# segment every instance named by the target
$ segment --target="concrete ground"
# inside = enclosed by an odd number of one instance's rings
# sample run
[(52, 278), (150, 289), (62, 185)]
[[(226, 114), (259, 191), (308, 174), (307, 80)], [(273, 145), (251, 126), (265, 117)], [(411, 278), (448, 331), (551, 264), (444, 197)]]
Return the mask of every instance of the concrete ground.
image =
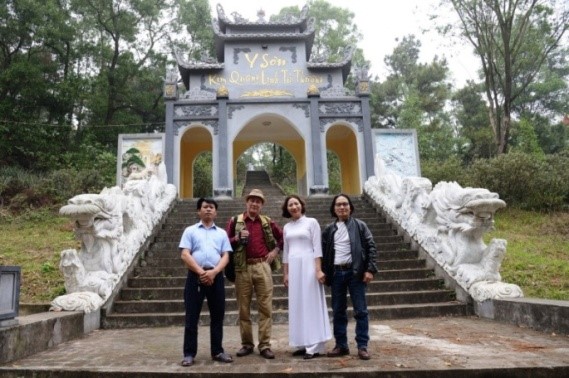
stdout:
[[(288, 345), (288, 325), (274, 325), (272, 347), (276, 355), (275, 360), (265, 360), (257, 353), (239, 358), (234, 355), (240, 347), (239, 327), (229, 326), (224, 328), (224, 349), (234, 357), (234, 363), (228, 364), (212, 361), (209, 351), (209, 327), (199, 328), (199, 350), (193, 367), (181, 367), (183, 327), (106, 330), (97, 330), (78, 340), (62, 344), (41, 353), (0, 366), (0, 377), (48, 377), (80, 376), (151, 377), (190, 374), (201, 377), (226, 375), (247, 377), (262, 374), (270, 374), (275, 377), (297, 375), (338, 377), (417, 376), (514, 376), (569, 377), (569, 336), (544, 333), (473, 317), (453, 318), (429, 318), (377, 321), (371, 323), (369, 348), (372, 358), (368, 361), (359, 360), (353, 339), (355, 323), (350, 319), (348, 331), (351, 355), (335, 358), (324, 357), (308, 360), (291, 356), (293, 348)], [(332, 339), (327, 343), (330, 350), (334, 343)]]

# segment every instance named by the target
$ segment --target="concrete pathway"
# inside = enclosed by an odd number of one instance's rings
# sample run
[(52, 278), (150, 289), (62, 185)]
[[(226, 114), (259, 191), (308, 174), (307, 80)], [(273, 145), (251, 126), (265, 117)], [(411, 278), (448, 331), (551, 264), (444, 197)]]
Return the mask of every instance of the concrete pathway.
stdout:
[[(288, 346), (288, 325), (274, 325), (272, 347), (276, 355), (275, 360), (265, 360), (256, 352), (248, 356), (239, 358), (234, 355), (240, 347), (239, 329), (235, 326), (224, 327), (224, 347), (234, 358), (232, 365), (212, 361), (209, 352), (209, 327), (200, 327), (199, 348), (195, 366), (181, 368), (183, 328), (179, 327), (109, 330), (97, 330), (78, 340), (62, 344), (47, 351), (0, 366), (0, 377), (96, 377), (151, 377), (193, 374), (200, 377), (227, 375), (246, 377), (269, 373), (273, 377), (288, 377), (292, 375), (328, 377), (397, 376), (415, 377), (422, 376), (516, 376), (569, 377), (569, 336), (553, 335), (472, 317), (430, 318), (377, 321), (370, 323), (371, 342), (368, 348), (373, 358), (368, 361), (359, 361), (354, 341), (354, 321), (350, 320), (348, 331), (351, 355), (339, 358), (323, 357), (305, 361), (300, 357), (292, 357), (293, 348)], [(328, 343), (329, 350), (334, 346), (331, 339)]]

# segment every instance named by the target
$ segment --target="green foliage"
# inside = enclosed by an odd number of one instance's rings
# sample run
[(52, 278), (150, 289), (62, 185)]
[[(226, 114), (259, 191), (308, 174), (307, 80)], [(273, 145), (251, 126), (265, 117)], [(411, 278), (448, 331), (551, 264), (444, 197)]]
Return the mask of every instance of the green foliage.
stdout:
[(465, 166), (456, 155), (444, 161), (421, 159), (422, 176), (427, 178), (435, 185), (441, 181), (455, 181), (464, 187), (474, 187), (485, 188), (500, 195), (501, 199), (505, 200), (510, 207), (544, 211), (548, 211), (569, 208), (569, 156), (569, 152), (546, 156), (516, 152), (512, 152), (490, 159), (478, 159), (469, 166)]
[(451, 182), (455, 181), (456, 182), (463, 186), (467, 170), (463, 165), (458, 156), (454, 155), (443, 161), (437, 160), (421, 160), (421, 169), (422, 177), (428, 178), (432, 183), (433, 187), (438, 183), (442, 181)]
[(212, 152), (207, 152), (199, 155), (195, 160), (193, 168), (194, 176), (194, 183), (193, 192), (195, 198), (204, 197), (210, 197), (213, 195), (212, 166)]
[(52, 263), (50, 262), (45, 262), (41, 264), (41, 272), (43, 273), (47, 273), (54, 272), (56, 269)]
[(453, 105), (453, 113), (457, 123), (456, 131), (460, 138), (458, 145), (457, 152), (462, 158), (465, 163), (469, 164), (475, 159), (492, 157), (496, 155), (496, 146), (493, 135), (488, 116), (488, 109), (482, 98), (481, 92), (483, 87), (469, 80), (466, 85), (452, 95)]
[(287, 194), (297, 193), (298, 191), (296, 176), (296, 162), (292, 155), (283, 147), (275, 144), (273, 152), (274, 150), (275, 155), (268, 171), (273, 181), (279, 184)]
[[(537, 104), (532, 98), (534, 94), (561, 93), (566, 84), (561, 84), (563, 75), (555, 77), (550, 76), (545, 80), (546, 75), (554, 70), (543, 70), (544, 65), (549, 61), (549, 68), (555, 67), (560, 60), (556, 54), (560, 49), (562, 39), (569, 26), (569, 10), (554, 0), (545, 2), (532, 0), (510, 1), (505, 4), (499, 1), (445, 0), (459, 18), (458, 24), (447, 30), (451, 30), (473, 46), (474, 51), (482, 63), (482, 75), (495, 143), (499, 154), (506, 153), (509, 147), (512, 119), (517, 109), (521, 114), (523, 108)], [(532, 84), (537, 81), (550, 84), (541, 86)]]
[(57, 170), (44, 174), (37, 174), (15, 167), (0, 168), (0, 193), (1, 205), (6, 207), (13, 214), (24, 214), (31, 209), (47, 208), (59, 205), (78, 194), (85, 193), (98, 193), (106, 186), (110, 186), (100, 170), (94, 169), (77, 171), (70, 169)]
[(486, 160), (480, 159), (474, 162), (470, 168), (466, 182), (468, 186), (485, 188), (496, 193), (511, 206), (527, 209), (545, 210), (562, 208), (569, 204), (569, 175), (566, 170), (569, 163), (567, 154), (550, 155), (545, 159), (539, 159), (532, 155), (515, 152), (514, 152)]
[(342, 183), (340, 166), (340, 162), (338, 157), (333, 151), (327, 150), (327, 163), (329, 186), (329, 194), (338, 194), (342, 192), (342, 186), (341, 188)]
[(487, 242), (493, 238), (502, 238), (508, 241), (507, 253), (501, 266), (501, 274), (503, 281), (519, 285), (523, 291), (526, 297), (530, 297), (563, 300), (569, 300), (569, 259), (567, 253), (569, 249), (569, 212), (553, 212), (547, 213), (526, 211), (509, 207), (498, 212), (495, 218), (495, 230), (485, 236)]
[(343, 57), (344, 49), (349, 46), (356, 46), (362, 37), (354, 21), (355, 14), (347, 8), (336, 7), (324, 0), (308, 0), (309, 12), (309, 16), (314, 17), (316, 34), (313, 46), (312, 53), (318, 57), (325, 57), (329, 61), (340, 61)]
[(79, 248), (79, 242), (73, 238), (73, 227), (68, 218), (58, 216), (55, 210), (43, 208), (38, 210), (26, 210), (20, 215), (0, 216), (0, 240), (2, 240), (2, 247), (0, 251), (0, 265), (11, 265), (20, 266), (22, 274), (20, 293), (20, 303), (48, 303), (57, 296), (65, 293), (62, 274), (58, 269), (60, 258), (60, 250), (71, 248)]
[(450, 90), (446, 82), (449, 71), (446, 61), (436, 58), (428, 64), (420, 63), (419, 58), (421, 43), (412, 35), (403, 38), (390, 55), (384, 59), (390, 73), (384, 82), (371, 84), (371, 106), (373, 110), (372, 121), (373, 127), (385, 127), (390, 128), (413, 129), (417, 130), (420, 154), (423, 159), (444, 161), (457, 151), (457, 142), (448, 115), (444, 108), (445, 104), (450, 96)]
[(175, 42), (176, 46), (185, 49), (189, 49), (191, 58), (196, 59), (200, 59), (200, 52), (204, 52), (211, 56), (215, 56), (214, 46), (214, 37), (213, 28), (210, 21), (211, 17), (211, 10), (208, 0), (178, 0), (179, 11), (178, 18), (178, 22), (184, 26), (185, 30), (190, 36), (189, 40), (185, 39), (179, 43)]
[(513, 144), (512, 151), (522, 152), (534, 156), (538, 159), (542, 159), (544, 157), (544, 153), (539, 145), (537, 136), (534, 127), (528, 119), (522, 118), (518, 124), (513, 128), (512, 133)]

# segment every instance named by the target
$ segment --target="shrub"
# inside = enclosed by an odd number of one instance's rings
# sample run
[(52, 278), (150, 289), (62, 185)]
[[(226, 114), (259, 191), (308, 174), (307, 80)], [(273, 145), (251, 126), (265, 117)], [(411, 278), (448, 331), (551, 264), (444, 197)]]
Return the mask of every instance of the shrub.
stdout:
[(98, 193), (106, 186), (113, 186), (115, 181), (104, 176), (104, 172), (96, 169), (88, 169), (77, 171), (70, 169), (61, 169), (45, 174), (32, 173), (16, 167), (8, 167), (0, 170), (0, 206), (4, 206), (13, 214), (20, 214), (29, 209), (35, 209), (45, 207), (51, 207), (63, 203), (77, 194), (86, 193)]
[(432, 183), (434, 187), (438, 182), (445, 181), (450, 182), (455, 181), (462, 185), (464, 182), (467, 169), (463, 166), (460, 160), (457, 156), (453, 156), (443, 161), (434, 160), (422, 161), (421, 165), (422, 176), (429, 179)]
[(507, 153), (492, 159), (481, 159), (474, 162), (471, 166), (465, 184), (474, 187), (481, 187), (497, 193), (510, 205), (524, 209), (543, 210), (559, 209), (567, 204), (568, 193), (567, 174), (564, 170), (563, 164), (567, 164), (567, 157), (553, 155), (543, 159), (529, 154), (518, 152)]

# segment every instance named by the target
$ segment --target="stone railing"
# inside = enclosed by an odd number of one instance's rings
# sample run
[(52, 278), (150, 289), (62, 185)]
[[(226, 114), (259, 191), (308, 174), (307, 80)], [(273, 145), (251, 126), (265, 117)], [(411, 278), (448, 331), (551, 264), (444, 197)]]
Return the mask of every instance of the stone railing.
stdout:
[(176, 187), (167, 183), (164, 163), (160, 163), (151, 174), (134, 175), (121, 187), (104, 188), (99, 194), (81, 194), (70, 199), (67, 204), (60, 209), (60, 213), (74, 220), (76, 237), (81, 241), (81, 250), (68, 249), (61, 252), (60, 269), (64, 275), (66, 294), (55, 298), (51, 304), (51, 310), (82, 311), (87, 313), (99, 309), (110, 296), (120, 279), (132, 262), (141, 246), (146, 240), (176, 197)]
[(420, 177), (403, 177), (387, 172), (383, 161), (378, 153), (375, 163), (375, 176), (369, 178), (364, 187), (365, 192), (419, 244), (451, 277), (477, 301), (495, 299), (523, 297), (523, 293), (517, 285), (501, 282), (500, 267), (506, 252), (506, 240), (493, 238), (487, 246), (483, 240), (484, 234), (493, 229), (495, 212), (506, 205), (496, 194), (482, 188), (464, 188), (454, 182), (440, 182), (433, 188), (430, 180)]

